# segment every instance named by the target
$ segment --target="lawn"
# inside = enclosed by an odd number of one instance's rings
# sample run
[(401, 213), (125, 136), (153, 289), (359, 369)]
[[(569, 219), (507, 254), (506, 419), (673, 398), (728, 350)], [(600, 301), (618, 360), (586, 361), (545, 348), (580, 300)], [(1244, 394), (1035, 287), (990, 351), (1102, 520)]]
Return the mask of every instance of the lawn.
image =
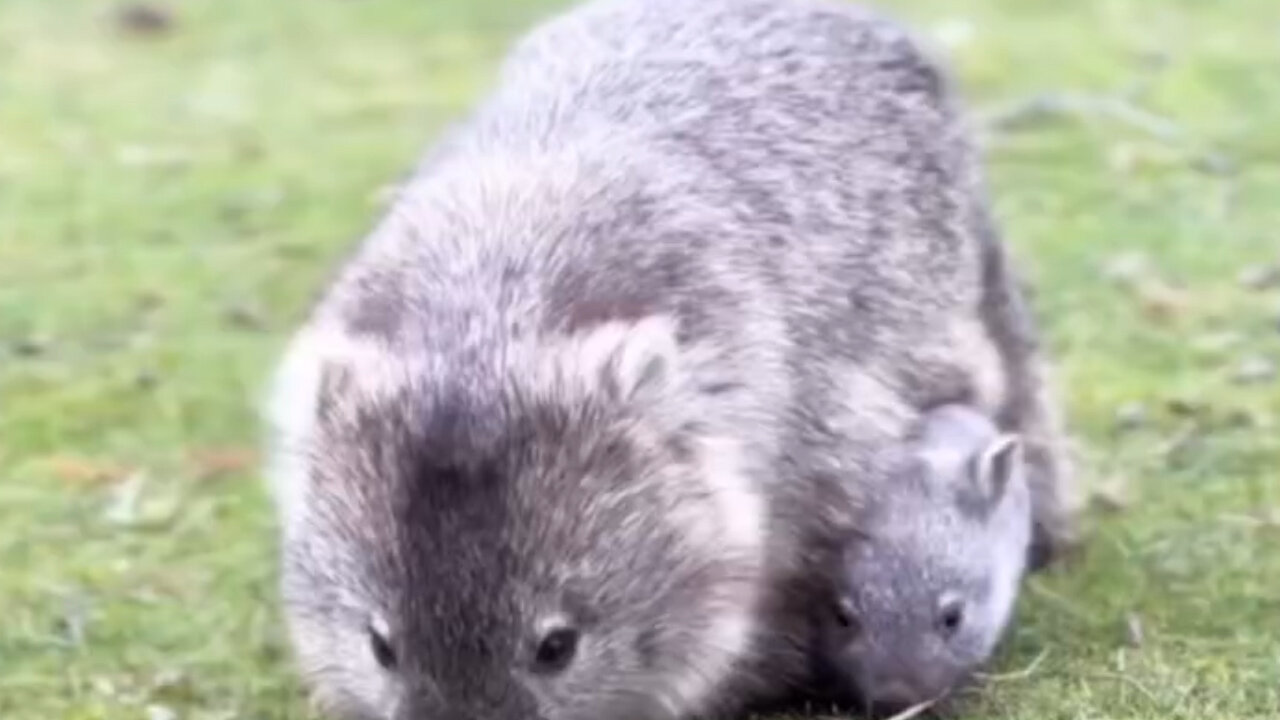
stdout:
[[(385, 186), (405, 171), (438, 130), (481, 92), (511, 35), (560, 3), (493, 0), (173, 0), (170, 13), (127, 12), (104, 0), (0, 0), (0, 716), (7, 720), (246, 720), (308, 717), (289, 669), (274, 597), (272, 520), (258, 475), (255, 401), (279, 345), (334, 262), (376, 216)], [(1280, 253), (1280, 9), (1275, 0), (904, 0), (890, 5), (947, 48), (970, 104), (990, 121), (990, 165), (1000, 217), (1035, 289), (1035, 302), (1060, 363), (1070, 417), (1093, 498), (1088, 549), (1075, 563), (1031, 582), (1016, 626), (985, 690), (965, 702), (966, 718), (1256, 718), (1280, 716)]]

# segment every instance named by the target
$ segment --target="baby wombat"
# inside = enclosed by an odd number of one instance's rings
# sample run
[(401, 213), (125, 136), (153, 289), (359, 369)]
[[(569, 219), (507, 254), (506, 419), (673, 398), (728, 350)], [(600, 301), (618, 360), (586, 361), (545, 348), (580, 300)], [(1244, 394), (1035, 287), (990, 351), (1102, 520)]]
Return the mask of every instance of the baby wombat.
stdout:
[(945, 405), (926, 414), (916, 435), (891, 462), (897, 466), (880, 484), (862, 489), (870, 498), (858, 538), (846, 545), (844, 583), (832, 624), (822, 639), (835, 683), (850, 689), (869, 710), (896, 713), (909, 706), (943, 697), (989, 658), (1005, 629), (1018, 594), (1031, 534), (1031, 506), (1020, 440), (1016, 435), (1002, 434), (986, 416), (965, 405)]

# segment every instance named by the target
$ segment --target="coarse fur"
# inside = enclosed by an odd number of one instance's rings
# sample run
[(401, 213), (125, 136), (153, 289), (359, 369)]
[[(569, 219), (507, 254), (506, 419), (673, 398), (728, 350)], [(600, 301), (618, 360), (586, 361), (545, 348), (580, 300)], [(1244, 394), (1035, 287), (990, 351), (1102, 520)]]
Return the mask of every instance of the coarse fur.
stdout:
[(945, 697), (987, 661), (1004, 633), (1017, 600), (1031, 541), (1031, 504), (1021, 443), (1017, 436), (1003, 433), (984, 414), (964, 405), (946, 405), (930, 411), (908, 442), (884, 449), (887, 474), (873, 486), (859, 485), (865, 503), (858, 533), (844, 546), (842, 583), (835, 607), (819, 640), (833, 681), (872, 713), (900, 713), (906, 708)]
[[(271, 404), (273, 486), (281, 520), (283, 598), (298, 659), (318, 702), (340, 717), (409, 720), (674, 718), (733, 711), (740, 701), (786, 690), (807, 680), (812, 600), (830, 590), (825, 574), (859, 503), (843, 479), (876, 476), (875, 450), (900, 436), (922, 408), (953, 400), (971, 400), (1026, 437), (1040, 533), (1050, 550), (1070, 539), (1069, 481), (1041, 386), (1033, 329), (986, 213), (978, 167), (940, 71), (898, 25), (860, 8), (825, 0), (595, 0), (543, 24), (515, 47), (493, 92), (426, 157), (385, 216), (341, 268), (284, 355)], [(828, 421), (848, 390), (860, 393), (864, 415), (838, 430)]]

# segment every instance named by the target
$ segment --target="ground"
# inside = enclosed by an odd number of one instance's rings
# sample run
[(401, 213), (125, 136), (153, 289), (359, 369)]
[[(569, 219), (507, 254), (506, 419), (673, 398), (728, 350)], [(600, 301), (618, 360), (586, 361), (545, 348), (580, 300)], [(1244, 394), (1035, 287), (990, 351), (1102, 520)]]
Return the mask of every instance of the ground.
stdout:
[[(384, 185), (396, 179), (442, 126), (483, 89), (508, 38), (554, 4), (484, 0), (187, 0), (146, 12), (99, 0), (0, 1), (0, 618), (0, 717), (13, 720), (304, 718), (307, 713), (288, 666), (274, 597), (272, 520), (258, 474), (254, 404), (280, 342), (339, 255), (374, 219)], [(1252, 718), (1280, 713), (1280, 380), (1280, 270), (1280, 6), (1272, 0), (1076, 0), (908, 0), (890, 5), (948, 52), (966, 97), (990, 128), (989, 159), (998, 208), (1061, 367), (1063, 391), (1087, 480), (1095, 490), (1088, 550), (1076, 562), (1030, 583), (1017, 624), (985, 690), (965, 702), (965, 718)]]

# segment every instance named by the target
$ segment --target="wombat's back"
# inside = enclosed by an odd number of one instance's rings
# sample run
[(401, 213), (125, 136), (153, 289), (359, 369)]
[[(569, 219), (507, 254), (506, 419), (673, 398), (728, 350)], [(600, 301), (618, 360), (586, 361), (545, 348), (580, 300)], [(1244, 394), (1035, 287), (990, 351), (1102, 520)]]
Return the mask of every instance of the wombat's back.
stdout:
[[(709, 252), (737, 259), (782, 299), (789, 341), (803, 346), (797, 373), (838, 358), (869, 362), (898, 393), (939, 385), (961, 356), (975, 356), (967, 371), (995, 361), (973, 316), (982, 294), (981, 244), (976, 235), (985, 213), (980, 174), (945, 74), (902, 26), (861, 6), (826, 0), (606, 0), (578, 8), (539, 27), (522, 40), (503, 66), (497, 90), (453, 140), (454, 152), (559, 154), (600, 158), (636, 169), (665, 201), (655, 212), (698, 214), (723, 211), (715, 229), (682, 237), (683, 253)], [(983, 377), (973, 399), (998, 405), (999, 379)], [(927, 400), (955, 400), (965, 383), (951, 378)]]

